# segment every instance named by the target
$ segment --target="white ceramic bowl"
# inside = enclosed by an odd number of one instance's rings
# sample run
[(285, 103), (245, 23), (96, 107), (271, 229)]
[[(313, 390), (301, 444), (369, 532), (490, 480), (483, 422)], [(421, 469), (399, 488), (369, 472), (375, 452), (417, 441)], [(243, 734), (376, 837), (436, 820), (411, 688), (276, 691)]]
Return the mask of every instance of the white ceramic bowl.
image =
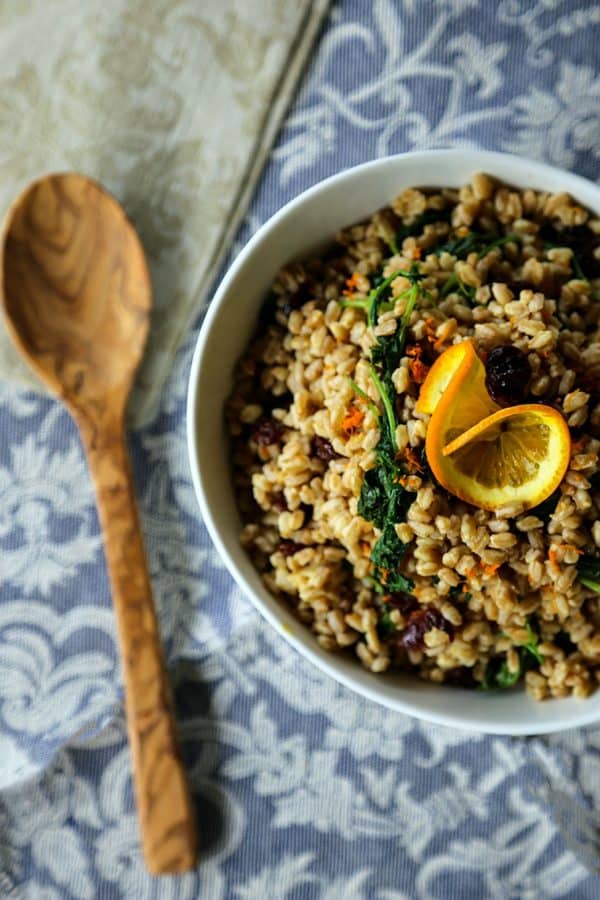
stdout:
[(523, 691), (488, 693), (434, 685), (403, 674), (374, 675), (363, 669), (355, 658), (324, 652), (311, 634), (265, 587), (239, 542), (240, 522), (231, 483), (223, 415), (224, 402), (231, 389), (233, 366), (244, 350), (256, 326), (258, 311), (279, 268), (291, 260), (304, 257), (327, 243), (338, 229), (367, 217), (408, 186), (460, 186), (476, 171), (485, 171), (519, 187), (568, 192), (600, 215), (600, 188), (581, 178), (539, 163), (514, 156), (490, 152), (445, 150), (403, 154), (378, 160), (342, 172), (318, 184), (288, 203), (257, 231), (230, 268), (213, 299), (199, 336), (191, 368), (188, 397), (188, 444), (191, 469), (202, 516), (215, 545), (234, 579), (273, 627), (305, 657), (340, 682), (373, 701), (425, 720), (455, 727), (500, 734), (523, 735), (558, 731), (600, 720), (600, 691), (585, 701), (566, 699), (535, 703)]

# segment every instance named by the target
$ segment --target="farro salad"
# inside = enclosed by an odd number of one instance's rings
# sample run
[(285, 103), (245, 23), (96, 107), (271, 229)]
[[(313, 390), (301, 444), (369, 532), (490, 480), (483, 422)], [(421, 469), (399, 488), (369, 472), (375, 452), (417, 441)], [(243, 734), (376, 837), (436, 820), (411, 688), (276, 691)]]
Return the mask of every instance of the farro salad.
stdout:
[(535, 699), (589, 695), (600, 678), (600, 221), (568, 195), (515, 189), (479, 173), (460, 189), (408, 189), (367, 221), (344, 229), (320, 256), (291, 264), (280, 272), (265, 303), (259, 330), (239, 366), (226, 414), (232, 445), (233, 476), (244, 526), (241, 539), (268, 588), (292, 608), (326, 651), (353, 652), (370, 671), (409, 670), (428, 680), (483, 689), (508, 689), (521, 682)]

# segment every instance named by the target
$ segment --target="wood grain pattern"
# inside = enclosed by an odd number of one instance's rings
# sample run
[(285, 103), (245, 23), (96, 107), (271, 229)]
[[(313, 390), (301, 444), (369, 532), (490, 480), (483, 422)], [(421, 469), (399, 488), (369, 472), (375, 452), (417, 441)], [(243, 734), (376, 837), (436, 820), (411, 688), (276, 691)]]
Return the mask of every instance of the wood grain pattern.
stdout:
[(95, 486), (120, 642), (126, 696), (127, 720), (143, 852), (149, 870), (154, 874), (183, 872), (195, 866), (197, 842), (194, 811), (177, 742), (171, 693), (166, 672), (137, 509), (124, 427), (126, 401), (144, 349), (150, 321), (151, 288), (143, 251), (137, 235), (118, 203), (96, 183), (78, 174), (49, 175), (27, 188), (9, 211), (2, 240), (1, 291), (9, 328), (17, 345), (37, 373), (67, 405), (79, 427)]

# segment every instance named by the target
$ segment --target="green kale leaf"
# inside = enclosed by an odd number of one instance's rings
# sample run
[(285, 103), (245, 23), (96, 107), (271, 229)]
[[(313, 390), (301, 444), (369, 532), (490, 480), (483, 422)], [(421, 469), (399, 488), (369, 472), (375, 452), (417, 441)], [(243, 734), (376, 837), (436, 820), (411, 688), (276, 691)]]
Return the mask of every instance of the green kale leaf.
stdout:
[(389, 611), (385, 611), (380, 617), (377, 626), (378, 635), (383, 640), (385, 640), (391, 636), (395, 631), (396, 627), (390, 616)]
[(506, 235), (501, 235), (491, 232), (484, 233), (472, 232), (461, 238), (456, 238), (438, 247), (433, 252), (437, 255), (441, 255), (444, 251), (459, 259), (466, 259), (470, 253), (475, 252), (480, 258), (486, 255), (490, 251), (507, 243), (520, 240), (519, 235), (510, 233)]
[(394, 240), (390, 242), (390, 247), (394, 253), (400, 253), (402, 243), (406, 237), (417, 237), (421, 235), (426, 225), (449, 221), (451, 213), (451, 207), (443, 210), (428, 209), (416, 218), (410, 224), (404, 225), (397, 232)]
[(517, 684), (527, 671), (543, 663), (543, 657), (539, 650), (539, 637), (529, 620), (526, 624), (527, 641), (519, 647), (519, 666), (516, 672), (511, 672), (508, 667), (505, 656), (500, 655), (491, 659), (487, 667), (481, 686), (482, 690), (507, 689)]
[(399, 566), (406, 551), (407, 546), (398, 538), (393, 522), (388, 522), (384, 527), (382, 534), (373, 548), (371, 555), (371, 560), (373, 564), (375, 577), (386, 589), (389, 593), (402, 592), (410, 593), (414, 587), (414, 582), (399, 572)]
[(587, 588), (597, 593), (600, 593), (600, 556), (589, 554), (583, 554), (579, 559), (577, 566), (578, 580)]

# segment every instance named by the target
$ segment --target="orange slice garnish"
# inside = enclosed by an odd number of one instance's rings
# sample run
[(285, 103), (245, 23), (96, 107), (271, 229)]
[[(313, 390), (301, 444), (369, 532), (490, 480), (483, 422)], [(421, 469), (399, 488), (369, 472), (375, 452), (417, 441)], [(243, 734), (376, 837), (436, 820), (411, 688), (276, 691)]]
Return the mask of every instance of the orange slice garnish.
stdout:
[(426, 437), (426, 455), (435, 478), (450, 493), (480, 508), (491, 510), (514, 504), (524, 511), (538, 505), (558, 487), (567, 469), (570, 456), (570, 433), (563, 416), (552, 407), (528, 404), (500, 409), (490, 398), (485, 385), (485, 368), (478, 356), (471, 341), (467, 340), (450, 348), (437, 359), (423, 384), (416, 407), (417, 412), (431, 414)]
[[(424, 407), (431, 409), (433, 403), (432, 416), (427, 430), (426, 451), (441, 454), (443, 447), (477, 423), (499, 409), (489, 396), (485, 384), (485, 367), (477, 355), (471, 341), (466, 341), (450, 348), (436, 360), (422, 389), (417, 406), (417, 411), (425, 411)], [(424, 390), (427, 389), (422, 406), (419, 410)], [(433, 375), (435, 379), (432, 384), (427, 384)], [(437, 376), (435, 370), (439, 365)]]
[(443, 446), (429, 442), (427, 456), (434, 475), (447, 490), (467, 502), (487, 510), (495, 510), (504, 506), (518, 504), (520, 511), (532, 508), (551, 495), (563, 479), (569, 463), (571, 444), (569, 429), (561, 413), (551, 407), (535, 404), (524, 404), (499, 410), (483, 419)]
[(416, 412), (424, 414), (432, 414), (442, 395), (447, 388), (450, 382), (461, 366), (466, 367), (472, 364), (477, 357), (471, 340), (467, 340), (452, 346), (438, 357), (431, 367), (421, 388), (416, 406)]

